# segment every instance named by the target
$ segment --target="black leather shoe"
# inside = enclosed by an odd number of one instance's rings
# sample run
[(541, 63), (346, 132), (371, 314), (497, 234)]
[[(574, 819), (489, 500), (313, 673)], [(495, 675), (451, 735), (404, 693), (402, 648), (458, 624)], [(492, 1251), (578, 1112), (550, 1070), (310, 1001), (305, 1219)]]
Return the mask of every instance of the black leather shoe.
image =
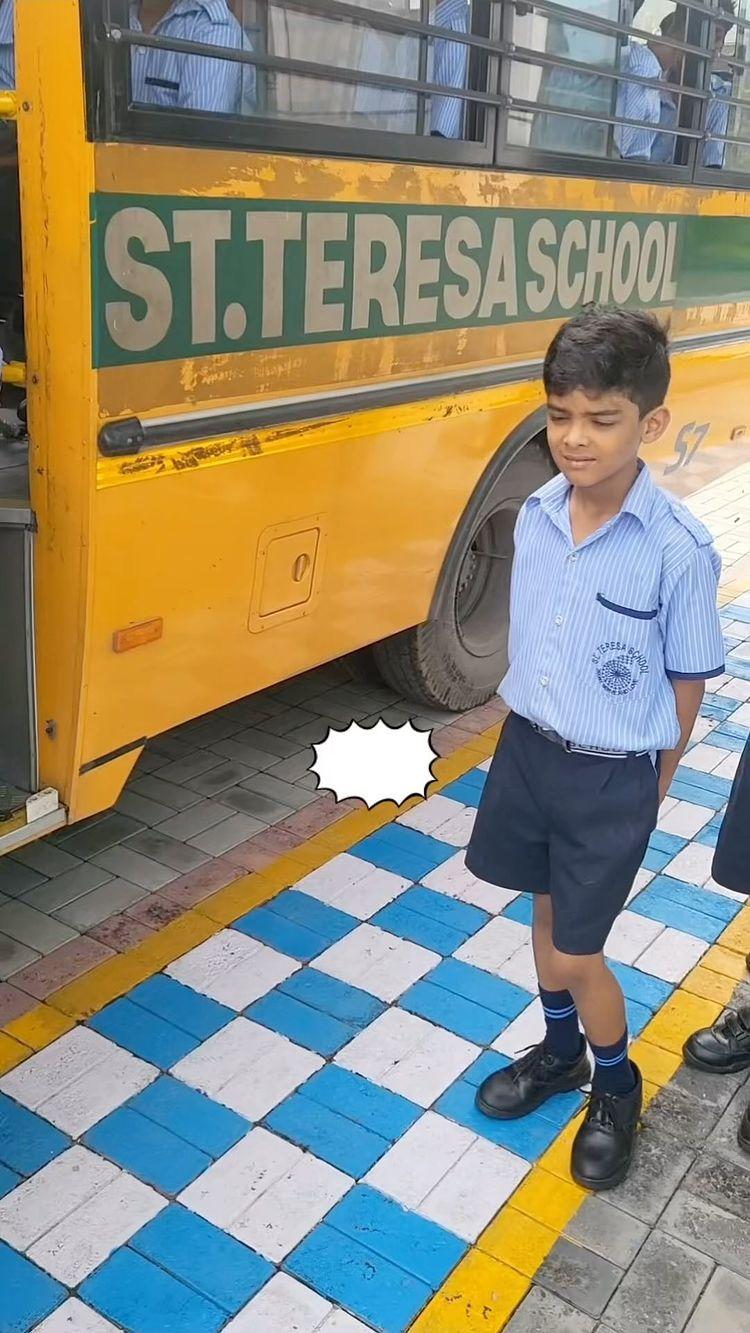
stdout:
[(497, 1119), (515, 1119), (530, 1113), (556, 1094), (577, 1090), (591, 1080), (591, 1069), (585, 1044), (582, 1042), (581, 1056), (572, 1064), (564, 1062), (546, 1049), (544, 1043), (535, 1046), (512, 1064), (487, 1078), (476, 1093), (476, 1105), (487, 1116)]
[(578, 1132), (573, 1144), (571, 1170), (574, 1180), (583, 1187), (593, 1191), (601, 1191), (615, 1188), (625, 1178), (631, 1163), (642, 1106), (643, 1091), (641, 1073), (631, 1061), (631, 1065), (637, 1084), (630, 1094), (618, 1095), (592, 1092), (585, 1120)]
[(692, 1034), (685, 1043), (683, 1052), (686, 1063), (700, 1070), (717, 1073), (730, 1073), (750, 1068), (750, 1006), (737, 1011), (729, 1010), (710, 1028), (701, 1029)]
[(750, 1105), (748, 1105), (743, 1118), (741, 1122), (738, 1134), (738, 1140), (740, 1148), (750, 1155)]

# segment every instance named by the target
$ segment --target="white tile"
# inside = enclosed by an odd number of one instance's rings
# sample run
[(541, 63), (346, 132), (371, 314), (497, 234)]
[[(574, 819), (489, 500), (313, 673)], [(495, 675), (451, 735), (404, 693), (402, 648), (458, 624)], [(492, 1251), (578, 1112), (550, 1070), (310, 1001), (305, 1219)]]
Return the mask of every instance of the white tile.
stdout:
[(693, 748), (687, 751), (682, 761), (683, 766), (706, 773), (712, 773), (727, 756), (731, 752), (705, 743), (700, 743)]
[(286, 979), (299, 969), (300, 965), (297, 961), (266, 946), (235, 930), (222, 930), (165, 969), (170, 976), (197, 991), (238, 1011), (242, 1010)]
[(667, 981), (675, 983), (680, 982), (697, 963), (710, 946), (707, 942), (672, 928), (666, 928), (654, 943), (638, 959), (638, 969)]
[(730, 752), (727, 757), (713, 772), (716, 777), (724, 778), (732, 782), (736, 775), (739, 765), (741, 757), (741, 753)]
[(173, 1075), (253, 1121), (261, 1119), (323, 1065), (321, 1057), (298, 1046), (287, 1039), (240, 1016), (173, 1067)]
[(668, 863), (664, 873), (671, 877), (676, 878), (697, 886), (703, 886), (710, 877), (714, 854), (714, 849), (698, 843), (690, 843)]
[(480, 1054), (478, 1047), (416, 1016), (397, 1009), (389, 1009), (352, 1040), (336, 1057), (336, 1063), (406, 1097), (424, 1107), (430, 1106)]
[(472, 1132), (433, 1112), (428, 1112), (415, 1123), (373, 1167), (365, 1178), (365, 1182), (410, 1209), (417, 1209), (444, 1177), (464, 1156), (476, 1141), (476, 1137)]
[(498, 887), (475, 877), (467, 868), (465, 862), (465, 852), (461, 851), (440, 865), (423, 879), (422, 883), (427, 887), (451, 897), (464, 901), (496, 915), (519, 896), (517, 892)]
[(740, 705), (731, 715), (729, 719), (733, 724), (745, 727), (750, 727), (750, 702), (745, 702)]
[(659, 808), (659, 817), (662, 817), (677, 805), (677, 799), (666, 795)]
[(76, 1209), (32, 1246), (28, 1252), (28, 1257), (66, 1286), (75, 1287), (97, 1268), (116, 1250), (167, 1206), (168, 1200), (151, 1188), (125, 1172), (119, 1172), (116, 1179)]
[(393, 900), (409, 886), (411, 881), (405, 877), (374, 867), (370, 863), (348, 854), (341, 854), (300, 881), (297, 888), (324, 903), (341, 908), (361, 920), (366, 920)]
[(701, 742), (709, 733), (715, 729), (717, 723), (713, 720), (707, 718), (697, 717), (691, 736), (692, 741)]
[(686, 838), (693, 838), (714, 816), (714, 810), (691, 802), (680, 800), (674, 808), (664, 817), (659, 820), (658, 828), (662, 831)]
[(301, 1149), (261, 1127), (257, 1126), (227, 1153), (220, 1158), (180, 1194), (179, 1202), (222, 1230), (227, 1231), (252, 1208), (253, 1204), (300, 1163), (304, 1155)]
[(493, 1044), (493, 1049), (514, 1058), (524, 1050), (540, 1042), (545, 1035), (546, 1027), (541, 1002), (537, 997), (500, 1035)]
[(362, 924), (315, 959), (315, 967), (331, 976), (365, 990), (386, 1002), (392, 1002), (441, 960), (439, 955), (370, 924)]
[(732, 678), (716, 692), (722, 696), (736, 699), (742, 703), (750, 699), (750, 682), (739, 678)]
[(713, 892), (729, 898), (740, 903), (745, 903), (750, 895), (738, 892), (720, 885), (713, 878), (709, 878), (703, 886)]
[(499, 967), (531, 938), (531, 931), (529, 927), (504, 917), (497, 917), (489, 922), (455, 951), (455, 957), (462, 961), (474, 965), (497, 975)]
[(642, 866), (636, 874), (633, 886), (628, 896), (627, 902), (628, 906), (632, 900), (655, 878), (655, 873), (646, 869)]
[(305, 1153), (281, 1179), (273, 1183), (239, 1218), (226, 1228), (233, 1236), (276, 1264), (280, 1264), (355, 1183), (350, 1177), (309, 1153)]
[(371, 1330), (347, 1313), (341, 1309), (333, 1311), (323, 1322), (320, 1326), (320, 1333), (371, 1333)]
[(24, 1063), (0, 1081), (0, 1089), (29, 1108), (37, 1111), (59, 1128), (73, 1137), (78, 1137), (105, 1116), (144, 1088), (158, 1076), (159, 1071), (88, 1028), (78, 1027)]
[(478, 1138), (455, 1166), (451, 1168), (418, 1208), (419, 1213), (469, 1242), (474, 1242), (531, 1169), (530, 1163), (500, 1147)]
[(444, 796), (437, 794), (428, 798), (428, 800), (415, 807), (397, 820), (396, 822), (426, 834), (431, 834), (454, 818), (461, 815), (466, 807), (460, 803)]
[(96, 1195), (119, 1176), (120, 1169), (81, 1146), (75, 1145), (17, 1187), (0, 1202), (0, 1239), (22, 1252), (51, 1230), (67, 1216)]
[(453, 846), (464, 848), (468, 846), (476, 819), (477, 810), (471, 806), (462, 810), (436, 830), (434, 836), (441, 841)]
[(535, 995), (538, 989), (538, 981), (532, 944), (528, 942), (518, 950), (497, 969), (498, 975), (509, 982), (526, 990)]
[(35, 1333), (117, 1333), (116, 1327), (76, 1298), (70, 1298), (44, 1321), (36, 1326)]
[(606, 957), (624, 964), (632, 965), (640, 956), (658, 937), (664, 929), (664, 925), (626, 909), (616, 918), (604, 948)]
[(278, 1273), (225, 1328), (224, 1333), (316, 1333), (325, 1327), (325, 1321), (332, 1312), (331, 1304), (287, 1274)]
[(491, 758), (484, 761), (478, 765), (478, 770), (488, 773), (491, 766), (492, 760)]

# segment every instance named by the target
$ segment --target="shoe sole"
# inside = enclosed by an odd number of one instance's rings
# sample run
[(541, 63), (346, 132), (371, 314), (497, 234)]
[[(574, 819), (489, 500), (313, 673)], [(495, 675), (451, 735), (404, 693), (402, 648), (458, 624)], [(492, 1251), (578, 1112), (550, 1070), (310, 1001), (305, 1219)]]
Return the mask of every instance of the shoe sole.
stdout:
[(592, 1073), (589, 1067), (587, 1072), (567, 1081), (565, 1084), (557, 1086), (553, 1091), (539, 1097), (519, 1111), (501, 1111), (485, 1103), (478, 1092), (475, 1099), (476, 1106), (486, 1117), (497, 1120), (510, 1120), (521, 1119), (535, 1111), (553, 1097), (562, 1094), (579, 1090), (591, 1081)]
[(740, 1058), (730, 1064), (720, 1065), (702, 1060), (688, 1049), (684, 1047), (683, 1052), (684, 1061), (687, 1065), (702, 1072), (721, 1075), (742, 1072), (750, 1068), (750, 1054)]

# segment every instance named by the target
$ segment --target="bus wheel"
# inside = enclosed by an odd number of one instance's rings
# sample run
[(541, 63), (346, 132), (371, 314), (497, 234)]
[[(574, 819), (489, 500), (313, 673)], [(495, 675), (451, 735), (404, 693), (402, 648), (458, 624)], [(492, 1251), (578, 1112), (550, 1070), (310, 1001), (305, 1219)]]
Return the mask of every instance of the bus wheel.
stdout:
[(373, 656), (384, 682), (411, 700), (459, 712), (479, 705), (494, 695), (506, 669), (511, 565), (513, 553), (513, 532), (518, 512), (526, 497), (555, 474), (543, 434), (514, 449), (510, 446), (501, 451), (485, 475), (459, 525), (447, 555), (428, 621), (374, 645)]

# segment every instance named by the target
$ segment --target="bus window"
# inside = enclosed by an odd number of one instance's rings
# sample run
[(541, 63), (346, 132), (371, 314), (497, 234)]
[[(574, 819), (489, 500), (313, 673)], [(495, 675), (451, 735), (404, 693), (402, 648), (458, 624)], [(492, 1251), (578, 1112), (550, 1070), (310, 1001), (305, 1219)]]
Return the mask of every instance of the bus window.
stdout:
[[(710, 26), (709, 46), (711, 57), (705, 124), (707, 138), (702, 148), (702, 166), (711, 169), (750, 170), (750, 146), (739, 142), (727, 142), (728, 139), (747, 139), (750, 125), (747, 109), (733, 104), (731, 99), (743, 99), (747, 93), (747, 69), (740, 65), (746, 58), (746, 28), (739, 29), (734, 22), (735, 12), (734, 0), (720, 0), (718, 17)], [(742, 0), (739, 10), (740, 17), (747, 17), (747, 3)]]
[(13, 89), (15, 84), (14, 63), (14, 0), (0, 0), (0, 90), (6, 90)]
[[(226, 114), (239, 114), (254, 97), (246, 82), (253, 77), (253, 67), (229, 61), (154, 47), (133, 46), (131, 57), (131, 97), (135, 104)], [(205, 45), (241, 49), (248, 46), (242, 27), (224, 0), (130, 0), (129, 28), (154, 36), (201, 43)]]

